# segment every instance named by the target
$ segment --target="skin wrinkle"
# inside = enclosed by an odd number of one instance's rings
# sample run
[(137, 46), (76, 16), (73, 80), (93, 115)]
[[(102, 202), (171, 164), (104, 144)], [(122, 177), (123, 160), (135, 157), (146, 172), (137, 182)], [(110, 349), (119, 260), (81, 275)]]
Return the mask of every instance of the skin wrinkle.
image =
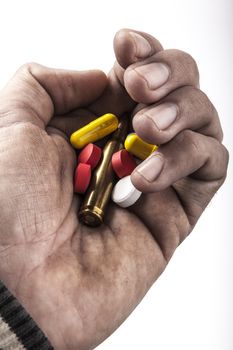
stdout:
[[(50, 94), (49, 93), (46, 89), (44, 85), (42, 84), (41, 83), (37, 77), (32, 73), (31, 65), (29, 63), (28, 67), (28, 71), (31, 76), (37, 84), (37, 86), (40, 90), (42, 88), (43, 90), (46, 94), (49, 99), (51, 108), (50, 115), (53, 115), (55, 110), (55, 107), (52, 99), (51, 98)], [(40, 115), (39, 116), (39, 117), (41, 120), (44, 125), (44, 117)]]
[(152, 123), (153, 127), (154, 125), (158, 131), (161, 132), (161, 128), (160, 130), (159, 127), (157, 125), (155, 120), (148, 114), (144, 112), (145, 113), (140, 113), (144, 115), (142, 116), (145, 117), (149, 119)]
[[(68, 144), (50, 130), (50, 135), (32, 124), (39, 121), (35, 119), (31, 124), (10, 127), (5, 131), (12, 140), (18, 139), (18, 146), (10, 149), (9, 157), (11, 164), (11, 176), (6, 176), (3, 187), (7, 189), (4, 195), (8, 196), (8, 187), (15, 194), (23, 193), (26, 187), (21, 187), (23, 178), (31, 194), (34, 186), (35, 196), (15, 197), (11, 213), (27, 206), (35, 210), (21, 213), (22, 223), (30, 240), (38, 238), (40, 242), (33, 242), (13, 248), (15, 254), (10, 254), (10, 250), (6, 251), (5, 267), (0, 263), (0, 277), (14, 294), (14, 277), (18, 272), (22, 254), (24, 261), (33, 272), (22, 270), (22, 278), (17, 287), (18, 298), (41, 329), (47, 334), (52, 345), (57, 350), (74, 349), (87, 350), (90, 346), (95, 347), (118, 327), (141, 300), (149, 288), (162, 272), (175, 248), (190, 231), (187, 215), (191, 213), (197, 221), (204, 207), (213, 196), (220, 183), (208, 181), (198, 182), (190, 177), (182, 178), (188, 171), (187, 167), (197, 155), (200, 164), (200, 154), (194, 146), (190, 146), (190, 134), (186, 135), (185, 141), (190, 152), (189, 161), (183, 163), (184, 157), (180, 149), (175, 162), (171, 148), (166, 155), (166, 160), (172, 158), (171, 166), (180, 173), (181, 181), (173, 183), (172, 171), (165, 172), (163, 181), (156, 183), (157, 188), (147, 195), (141, 197), (141, 202), (128, 210), (111, 206), (106, 224), (95, 231), (79, 224), (77, 216), (80, 198), (72, 193), (72, 176), (75, 164), (71, 162), (76, 152), (71, 153)], [(62, 130), (71, 130), (77, 126), (81, 105), (86, 114), (81, 112), (80, 125), (85, 117), (111, 110), (118, 115), (143, 107), (137, 102), (143, 99), (154, 104), (157, 97), (161, 100), (176, 98), (178, 102), (182, 101), (190, 125), (184, 124), (184, 129), (193, 130), (198, 122), (203, 126), (204, 116), (212, 120), (208, 132), (219, 127), (216, 115), (212, 115), (204, 97), (197, 101), (199, 91), (185, 88), (181, 92), (181, 87), (187, 83), (191, 86), (196, 85), (198, 78), (195, 64), (190, 57), (179, 51), (165, 50), (156, 55), (156, 60), (169, 64), (171, 75), (167, 86), (159, 88), (159, 96), (149, 91), (143, 80), (139, 78), (130, 80), (126, 91), (123, 79), (124, 71), (117, 62), (108, 77), (108, 85), (101, 74), (64, 72), (60, 75), (59, 71), (32, 64), (24, 66), (23, 83), (20, 82), (22, 70), (4, 91), (5, 101), (15, 94), (34, 109), (40, 116), (44, 124), (48, 123), (54, 111), (65, 112), (56, 119)], [(125, 33), (120, 36), (121, 44), (116, 40), (114, 44), (116, 54), (128, 70), (155, 60), (155, 56), (135, 63), (136, 57), (131, 55), (133, 48)], [(224, 149), (217, 143), (208, 166), (213, 166), (211, 176), (218, 176), (226, 170), (226, 157)], [(185, 136), (183, 131), (178, 132), (177, 119), (173, 129), (158, 133), (163, 143), (167, 136), (165, 148), (178, 133)], [(203, 135), (198, 135), (199, 148), (210, 155), (212, 143)], [(9, 226), (7, 239), (15, 243), (20, 237), (20, 232)], [(25, 121), (30, 117), (30, 111), (15, 115)], [(31, 227), (27, 224), (37, 222), (37, 238), (31, 231)], [(206, 181), (210, 176), (208, 171), (202, 172), (198, 176), (206, 175)], [(137, 95), (136, 102), (131, 100), (136, 88)], [(170, 186), (165, 191), (160, 191), (162, 185)], [(84, 93), (80, 89), (80, 81), (85, 88)], [(1, 239), (8, 243), (3, 231)], [(143, 192), (147, 191), (147, 184), (143, 184)], [(172, 187), (173, 185), (181, 199), (181, 202)], [(4, 167), (1, 167), (1, 174), (6, 174)], [(151, 45), (156, 48), (156, 44), (151, 40)], [(2, 211), (1, 217), (9, 213)], [(28, 73), (28, 69), (33, 72), (33, 76)], [(22, 168), (14, 173), (15, 168)], [(5, 154), (0, 152), (1, 159)], [(75, 78), (70, 81), (71, 74)], [(20, 95), (20, 89), (24, 89)]]
[(173, 184), (173, 188), (177, 196), (177, 197), (184, 209), (189, 223), (190, 228), (190, 232), (191, 232), (195, 225), (197, 220), (196, 215), (191, 213), (190, 209), (187, 205), (183, 200), (178, 191), (176, 190), (174, 185)]
[[(164, 259), (165, 265), (167, 264), (167, 259), (166, 261), (165, 256), (161, 246), (158, 240), (156, 240), (154, 234), (153, 236), (154, 228), (152, 227), (150, 227), (149, 223), (146, 222), (143, 216), (139, 216), (140, 220), (145, 227), (148, 233), (149, 233), (153, 240), (156, 248), (157, 249), (159, 250), (163, 259)], [(137, 221), (138, 219), (138, 218), (136, 214), (132, 211), (132, 208), (129, 208), (131, 214)]]
[[(161, 87), (162, 86), (166, 84), (167, 84), (167, 83), (171, 78), (171, 74), (172, 76), (170, 68), (166, 63), (166, 66), (169, 72), (169, 75), (165, 83), (163, 83), (159, 86), (157, 86), (155, 90), (150, 88), (149, 82), (148, 82), (146, 78), (144, 78), (144, 77), (141, 73), (140, 74), (136, 68), (131, 68), (133, 69), (128, 70), (128, 72), (133, 71), (139, 76), (139, 78), (143, 80), (146, 85), (147, 89), (151, 91), (155, 91)], [(153, 64), (153, 62), (149, 62), (148, 65), (151, 64)], [(156, 61), (155, 61), (154, 63), (161, 63)], [(165, 66), (164, 62), (163, 63)]]
[[(20, 219), (24, 212), (24, 214), (28, 214), (28, 211), (30, 211), (33, 216), (34, 220), (30, 222), (30, 224), (28, 223), (26, 217), (24, 221), (25, 222), (26, 220), (26, 226), (29, 232), (32, 234), (33, 231), (34, 233), (34, 234), (31, 241), (33, 241), (37, 235), (35, 235), (39, 232), (38, 227), (38, 223), (37, 218), (36, 211), (34, 203), (34, 200), (33, 200), (30, 202), (34, 205), (33, 206), (32, 208), (24, 208), (23, 210), (19, 209)], [(35, 196), (35, 192), (33, 192), (33, 197), (36, 197), (38, 196)], [(31, 230), (30, 227), (33, 227), (34, 229), (35, 230)], [(23, 222), (21, 218), (21, 223), (23, 226)], [(21, 193), (19, 197), (22, 197), (22, 195)]]
[[(116, 70), (112, 70), (111, 72), (115, 78), (117, 82), (119, 85), (120, 86), (125, 90), (125, 87), (120, 78), (118, 75)], [(136, 104), (136, 102), (134, 101), (131, 102), (134, 104)], [(123, 71), (124, 73), (124, 70)]]
[[(136, 58), (139, 62), (144, 57), (137, 57), (136, 55), (132, 55), (131, 53), (132, 49), (128, 47), (131, 45), (127, 45), (127, 50), (123, 48), (120, 49), (122, 50), (116, 50), (119, 39), (121, 44), (122, 33), (124, 32), (125, 40), (128, 44), (129, 40), (131, 43), (133, 38), (134, 41), (135, 39), (136, 38), (132, 37), (131, 33), (135, 33), (141, 36), (148, 42), (151, 47), (151, 51), (149, 54), (149, 56), (163, 50), (163, 48), (161, 44), (157, 39), (150, 35), (146, 33), (138, 31), (134, 31), (130, 29), (124, 29), (119, 32), (117, 32), (115, 36), (114, 41), (115, 52), (121, 51), (122, 54), (123, 52), (125, 57), (123, 57), (121, 53), (121, 55), (116, 55), (116, 58), (119, 59), (119, 62), (124, 68), (126, 64), (125, 62), (127, 61), (127, 65), (134, 63)], [(132, 60), (132, 56), (134, 56), (133, 61)], [(137, 50), (133, 50), (134, 53)]]
[[(218, 130), (222, 130), (221, 129), (218, 116), (216, 110), (213, 115), (212, 111), (211, 102), (205, 102), (207, 98), (205, 94), (193, 87), (188, 86), (184, 86), (179, 88), (168, 96), (163, 99), (159, 102), (141, 110), (137, 114), (134, 122), (138, 130), (140, 126), (140, 116), (143, 112), (146, 113), (150, 109), (155, 107), (160, 104), (167, 103), (173, 103), (179, 106), (180, 111), (175, 123), (174, 122), (173, 126), (165, 130), (160, 134), (156, 135), (157, 140), (153, 141), (160, 143), (165, 143), (171, 139), (170, 135), (173, 137), (174, 134), (181, 129), (181, 131), (186, 128), (192, 128), (192, 130), (199, 132), (207, 136), (211, 136), (215, 137), (221, 141), (221, 136), (222, 132), (220, 132), (220, 136), (218, 136)], [(196, 117), (196, 122), (194, 127), (194, 115), (197, 113), (202, 114)], [(209, 130), (205, 129), (207, 124), (204, 124), (204, 120), (209, 126)], [(175, 127), (177, 124), (180, 125), (178, 131)], [(202, 100), (201, 104), (198, 103)]]
[[(50, 235), (54, 237), (51, 247), (51, 251), (54, 251), (56, 246), (57, 250), (58, 249), (65, 243), (63, 242), (62, 241), (60, 245), (57, 245), (58, 235), (57, 237), (56, 232), (61, 227), (63, 226), (65, 222), (69, 212), (70, 212), (72, 206), (72, 202), (71, 205), (68, 211), (67, 212), (67, 216), (65, 216), (59, 227), (59, 228), (58, 228)], [(67, 236), (67, 240), (71, 239), (69, 238), (71, 237)]]
[[(3, 249), (4, 244), (1, 243), (0, 248), (0, 254), (1, 256), (3, 252), (4, 253), (8, 251), (8, 250), (12, 248), (12, 245), (7, 244)], [(16, 245), (17, 244), (13, 245), (16, 246)]]
[(149, 106), (149, 107), (141, 109), (138, 113), (137, 111), (137, 115), (135, 119), (135, 120), (137, 119), (140, 124), (140, 119), (142, 116), (148, 118), (155, 126), (158, 132), (163, 133), (167, 131), (167, 129), (170, 129), (170, 126), (165, 129), (161, 130), (157, 125), (155, 119), (149, 114), (147, 113), (149, 112), (155, 108), (159, 106), (161, 106), (165, 104), (170, 104), (175, 105), (177, 111), (176, 118), (174, 122), (175, 123), (177, 123), (179, 120), (181, 116), (180, 108), (178, 104), (173, 102), (172, 100), (168, 100), (164, 99), (164, 100), (157, 103)]
[(134, 50), (135, 55), (133, 56), (137, 57), (137, 45), (135, 41), (133, 36), (130, 35), (131, 42), (133, 43), (134, 48), (133, 52)]
[[(159, 251), (161, 254), (162, 259), (164, 263), (162, 265), (166, 266), (168, 262), (165, 252), (162, 246), (158, 240), (156, 238), (155, 240), (154, 232), (154, 228), (147, 222), (145, 220), (142, 216), (139, 216), (143, 224), (146, 228), (148, 232), (149, 232), (151, 237), (152, 237), (156, 247)], [(136, 215), (133, 213), (132, 213), (132, 214)]]
[[(17, 219), (19, 219), (16, 221), (19, 221), (21, 225), (21, 230), (20, 230), (22, 234), (20, 235), (23, 242), (23, 243), (27, 242), (27, 235), (25, 231), (25, 229), (22, 224), (22, 222), (20, 216), (18, 212), (14, 213), (15, 214)], [(10, 198), (9, 197), (9, 202), (12, 209), (11, 208), (12, 212), (14, 212), (14, 201)], [(23, 233), (23, 238), (22, 236)]]
[[(35, 198), (33, 202), (35, 201), (36, 202), (32, 209), (31, 210), (33, 214), (34, 212), (34, 222), (31, 222), (30, 225), (26, 225), (27, 229), (29, 229), (29, 227), (34, 226), (34, 234), (32, 237), (31, 242), (36, 242), (35, 239), (38, 239), (38, 234), (41, 240), (42, 238), (40, 234), (41, 234), (39, 227), (39, 224), (41, 227), (41, 224), (46, 222), (50, 219), (49, 218), (41, 219), (38, 220), (38, 217), (36, 213), (36, 208), (39, 202), (38, 201), (38, 196), (34, 194), (35, 195), (34, 198)], [(23, 225), (23, 223), (21, 219), (21, 215), (19, 215), (20, 217), (21, 225)], [(32, 231), (30, 229), (30, 231), (32, 235)], [(47, 211), (44, 212), (47, 214)], [(43, 212), (40, 213), (43, 214)], [(26, 208), (25, 210), (27, 210)]]
[[(200, 201), (200, 196), (198, 192), (193, 191), (192, 187), (189, 191), (190, 194), (192, 194), (191, 197), (192, 207), (183, 199), (182, 195), (183, 191), (181, 193), (180, 188), (185, 186), (185, 182), (190, 181), (187, 177), (187, 179), (188, 180), (184, 179), (178, 181), (172, 186), (174, 191), (175, 191), (176, 195), (185, 211), (190, 227), (190, 232), (191, 232), (195, 225), (199, 216), (196, 211), (196, 208), (198, 208), (198, 212), (202, 213), (205, 208), (208, 204), (209, 203), (209, 199), (207, 196), (207, 201), (203, 206), (202, 201), (201, 199)], [(196, 180), (197, 183), (200, 180)], [(179, 191), (176, 189), (179, 188)]]
[[(42, 127), (43, 126), (44, 128), (44, 124), (41, 119), (38, 115), (34, 108), (34, 105), (32, 106), (26, 102), (18, 98), (13, 99), (11, 98), (10, 102), (12, 106), (11, 105), (11, 110), (7, 113), (9, 119), (9, 116), (14, 116), (12, 117), (16, 118), (16, 112), (17, 110), (17, 115), (21, 115), (25, 118), (27, 116), (28, 116), (28, 120), (26, 121), (22, 119), (22, 121), (11, 121), (8, 126), (12, 126), (14, 124), (23, 124), (30, 123), (36, 126)], [(8, 100), (6, 107), (7, 109), (9, 102)], [(37, 120), (39, 121), (39, 123), (34, 121)], [(0, 113), (2, 114), (2, 112), (0, 109)], [(1, 115), (0, 122), (2, 118), (2, 116)], [(3, 126), (0, 127), (4, 127), (4, 124)]]
[[(130, 35), (130, 38), (133, 43), (134, 49), (134, 53), (135, 51), (134, 57), (136, 58), (136, 62), (137, 61), (143, 58), (145, 56), (140, 56), (138, 53), (138, 47), (135, 40), (133, 36)], [(154, 53), (154, 50), (153, 50), (149, 41), (150, 40), (146, 40), (149, 44), (151, 48), (151, 50), (149, 54), (147, 55), (150, 56)]]
[[(66, 86), (68, 90), (72, 92), (76, 92), (76, 88), (73, 80), (71, 75), (67, 75), (67, 76), (63, 78), (63, 81), (61, 81), (58, 79), (60, 86), (60, 90), (62, 93), (62, 91), (65, 85)], [(65, 107), (62, 108), (69, 111), (69, 100), (65, 99), (66, 95), (63, 94), (63, 96), (62, 95), (60, 100), (60, 98), (58, 98), (59, 104), (60, 104)], [(63, 103), (61, 102), (62, 100), (62, 96), (63, 98)], [(76, 96), (79, 91), (77, 91)], [(55, 112), (56, 114), (56, 111)]]
[(67, 135), (66, 136), (66, 132), (61, 130), (61, 129), (53, 127), (54, 126), (47, 126), (46, 129), (45, 129), (49, 136), (50, 135), (55, 135), (55, 134), (60, 136), (64, 138), (65, 138), (66, 141), (69, 142), (69, 139)]

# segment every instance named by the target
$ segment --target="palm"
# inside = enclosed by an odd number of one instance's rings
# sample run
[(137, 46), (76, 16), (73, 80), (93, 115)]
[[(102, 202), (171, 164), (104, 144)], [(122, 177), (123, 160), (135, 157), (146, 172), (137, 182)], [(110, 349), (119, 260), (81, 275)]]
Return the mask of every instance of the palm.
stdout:
[[(51, 341), (56, 349), (86, 349), (96, 345), (111, 334), (130, 313), (165, 267), (174, 250), (190, 231), (219, 184), (199, 181), (198, 176), (183, 178), (162, 191), (142, 195), (139, 201), (127, 211), (109, 203), (104, 225), (97, 229), (93, 229), (78, 223), (77, 214), (82, 199), (73, 193), (73, 175), (75, 164), (75, 154), (65, 137), (95, 116), (110, 112), (120, 115), (125, 112), (132, 112), (135, 104), (114, 74), (109, 77), (107, 90), (99, 97), (108, 80), (98, 73), (71, 73), (53, 72), (37, 66), (28, 66), (26, 75), (31, 84), (26, 84), (25, 74), (14, 84), (10, 85), (4, 108), (0, 107), (12, 123), (8, 121), (6, 128), (0, 117), (0, 140), (1, 168), (1, 196), (3, 205), (4, 232), (0, 231), (1, 236), (0, 245), (0, 278), (22, 303)], [(198, 195), (202, 200), (203, 205), (199, 205), (195, 197), (198, 182)], [(81, 105), (89, 106), (84, 109), (75, 109)], [(16, 101), (19, 94), (23, 101)]]
[[(175, 232), (170, 225), (174, 220), (173, 208), (176, 207), (176, 215), (181, 209), (174, 193), (169, 189), (163, 193), (145, 195), (134, 208), (133, 212), (110, 205), (106, 217), (106, 223), (98, 229), (93, 229), (80, 225), (77, 219), (77, 213), (80, 202), (79, 196), (73, 194), (72, 178), (75, 161), (75, 154), (68, 142), (53, 129), (49, 134), (35, 126), (26, 126), (22, 125), (10, 128), (10, 135), (21, 147), (21, 151), (12, 150), (11, 163), (6, 159), (3, 168), (8, 169), (14, 178), (14, 187), (20, 189), (23, 183), (24, 202), (19, 201), (19, 206), (14, 209), (18, 214), (17, 221), (18, 227), (17, 246), (14, 237), (7, 238), (12, 263), (7, 271), (9, 252), (1, 254), (2, 268), (6, 257), (6, 267), (3, 271), (3, 278), (40, 326), (49, 334), (56, 321), (58, 334), (69, 334), (72, 342), (77, 337), (87, 345), (90, 338), (94, 345), (106, 337), (117, 327), (136, 305), (165, 266), (165, 260), (159, 247), (166, 249), (166, 242), (172, 242)], [(155, 240), (155, 234), (159, 234), (159, 246)], [(165, 225), (161, 223), (165, 215), (168, 219)], [(77, 114), (88, 113), (87, 111), (77, 111)], [(46, 300), (46, 303), (38, 303), (38, 300)], [(79, 333), (83, 326), (86, 331)], [(181, 215), (179, 222), (184, 219)]]

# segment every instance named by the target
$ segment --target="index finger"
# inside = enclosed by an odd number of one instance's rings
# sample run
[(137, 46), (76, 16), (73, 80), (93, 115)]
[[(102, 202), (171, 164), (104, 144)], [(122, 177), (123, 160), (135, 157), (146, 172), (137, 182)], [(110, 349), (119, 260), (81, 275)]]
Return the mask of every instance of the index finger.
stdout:
[(130, 65), (144, 59), (148, 58), (152, 56), (163, 49), (161, 43), (155, 38), (149, 34), (142, 32), (129, 29), (122, 29), (116, 33), (114, 40), (114, 49), (117, 61), (120, 66), (125, 69)]
[(136, 103), (129, 95), (125, 88), (124, 81), (124, 74), (127, 67), (138, 62), (148, 59), (158, 52), (162, 51), (163, 47), (159, 41), (149, 34), (131, 29), (121, 29), (116, 34), (114, 40), (114, 48), (116, 59), (116, 61), (108, 76), (109, 78), (109, 83), (107, 89), (98, 101), (91, 105), (91, 110), (97, 114), (101, 114), (105, 111), (109, 110), (113, 113), (120, 115), (127, 112), (132, 111)]

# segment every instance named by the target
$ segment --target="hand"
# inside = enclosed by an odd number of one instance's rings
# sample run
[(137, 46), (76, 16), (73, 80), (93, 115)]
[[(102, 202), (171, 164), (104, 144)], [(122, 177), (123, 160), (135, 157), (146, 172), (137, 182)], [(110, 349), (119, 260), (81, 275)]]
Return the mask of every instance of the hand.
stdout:
[[(196, 65), (190, 55), (174, 50), (163, 50), (159, 42), (147, 34), (123, 30), (115, 36), (115, 50), (117, 62), (107, 78), (102, 72), (70, 72), (48, 69), (35, 64), (26, 65), (20, 69), (2, 92), (0, 98), (0, 224), (0, 278), (15, 295), (48, 337), (55, 349), (89, 349), (96, 346), (116, 329), (131, 312), (163, 270), (176, 248), (192, 229), (205, 207), (225, 179), (228, 155), (221, 143), (222, 133), (217, 113), (208, 99), (198, 88), (198, 74)], [(134, 206), (127, 210), (109, 204), (105, 225), (96, 230), (80, 225), (77, 219), (77, 213), (80, 202), (79, 196), (73, 194), (73, 173), (76, 163), (75, 153), (68, 143), (67, 136), (97, 115), (112, 111), (118, 115), (126, 111), (133, 111), (133, 124), (137, 133), (147, 141), (160, 144), (159, 151), (139, 166), (146, 172), (135, 171), (131, 178), (137, 187), (146, 192)], [(169, 118), (162, 114), (162, 105), (174, 110), (166, 113)], [(166, 68), (159, 65), (145, 65), (149, 62), (166, 63)], [(177, 110), (177, 116), (171, 127), (172, 113)], [(148, 84), (145, 79), (148, 75), (153, 81)], [(163, 83), (167, 75), (167, 82)]]

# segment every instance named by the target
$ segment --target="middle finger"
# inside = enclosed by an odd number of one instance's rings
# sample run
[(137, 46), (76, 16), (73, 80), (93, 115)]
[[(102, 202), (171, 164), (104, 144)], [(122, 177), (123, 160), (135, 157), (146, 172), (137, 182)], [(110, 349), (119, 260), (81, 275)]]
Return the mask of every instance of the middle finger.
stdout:
[(124, 84), (127, 91), (131, 98), (137, 102), (146, 103), (153, 103), (158, 101), (174, 90), (183, 86), (192, 86), (199, 87), (199, 72), (195, 60), (188, 54), (182, 51), (173, 49), (171, 50), (167, 50), (161, 51), (143, 61), (138, 62), (129, 66), (124, 73)]
[(133, 126), (135, 131), (141, 138), (150, 143), (155, 144), (163, 144), (170, 141), (180, 132), (187, 129), (199, 132), (204, 135), (213, 137), (222, 142), (223, 135), (217, 111), (206, 95), (200, 90), (194, 87), (189, 86), (185, 86), (172, 92), (158, 103), (142, 108), (134, 115), (133, 122)]

